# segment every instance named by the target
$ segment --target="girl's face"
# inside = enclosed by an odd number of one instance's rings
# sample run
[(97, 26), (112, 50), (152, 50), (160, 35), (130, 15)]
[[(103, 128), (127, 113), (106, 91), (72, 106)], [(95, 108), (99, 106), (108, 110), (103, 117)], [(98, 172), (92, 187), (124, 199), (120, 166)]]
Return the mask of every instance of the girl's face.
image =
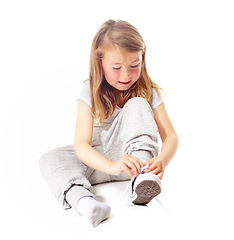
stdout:
[(141, 71), (142, 57), (142, 51), (136, 52), (126, 52), (128, 51), (121, 52), (117, 49), (113, 49), (111, 50), (105, 51), (104, 56), (102, 59), (102, 64), (104, 73), (106, 80), (111, 86), (120, 91), (124, 91), (129, 89), (138, 79), (140, 75)]

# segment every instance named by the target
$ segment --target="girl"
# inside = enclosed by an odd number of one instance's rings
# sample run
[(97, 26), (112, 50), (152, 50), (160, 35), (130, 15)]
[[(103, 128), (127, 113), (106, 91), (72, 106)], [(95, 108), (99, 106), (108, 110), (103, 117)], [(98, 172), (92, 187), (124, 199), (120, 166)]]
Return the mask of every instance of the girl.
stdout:
[[(45, 179), (56, 197), (65, 209), (74, 208), (77, 212), (86, 217), (94, 227), (110, 216), (110, 208), (106, 203), (98, 202), (92, 192), (92, 185), (105, 182), (127, 180), (132, 179), (132, 203), (145, 205), (161, 192), (161, 181), (165, 168), (175, 154), (178, 143), (178, 138), (167, 114), (159, 87), (152, 81), (147, 72), (145, 59), (146, 51), (145, 43), (136, 28), (124, 21), (109, 20), (102, 25), (93, 39), (90, 58), (89, 80), (85, 82), (78, 99), (78, 106), (77, 121), (75, 133), (75, 145), (52, 150), (43, 155), (40, 160), (40, 167), (42, 175)], [(157, 136), (159, 132), (163, 145), (159, 156)]]

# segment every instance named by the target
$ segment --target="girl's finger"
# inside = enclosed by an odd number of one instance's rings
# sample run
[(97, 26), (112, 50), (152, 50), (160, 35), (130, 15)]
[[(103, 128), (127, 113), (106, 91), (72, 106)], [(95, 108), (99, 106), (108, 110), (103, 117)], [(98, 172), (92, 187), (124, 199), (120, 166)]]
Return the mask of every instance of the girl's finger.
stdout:
[(137, 174), (139, 174), (141, 172), (141, 168), (144, 166), (142, 162), (142, 164), (139, 162), (134, 160), (133, 162), (137, 168), (138, 172)]
[(136, 175), (137, 173), (137, 176), (140, 172), (143, 165), (143, 163), (138, 159), (130, 155), (128, 159), (130, 161), (134, 164), (137, 169)]
[(153, 170), (152, 173), (155, 173), (153, 174), (157, 175), (161, 172), (163, 171), (159, 168), (157, 168)]
[(163, 174), (163, 172), (161, 172), (158, 174), (156, 175), (158, 176), (160, 180), (162, 180)]
[(157, 163), (153, 162), (150, 164), (148, 169), (151, 171), (155, 170), (157, 167)]
[(136, 166), (132, 161), (129, 160), (125, 162), (125, 163), (129, 169), (133, 171), (134, 175), (138, 175), (138, 170)]
[(130, 177), (134, 177), (134, 175), (130, 170), (126, 164), (125, 164), (123, 168), (123, 171), (129, 175)]
[(141, 168), (142, 167), (144, 166), (143, 162), (139, 159), (131, 155), (128, 157), (133, 160), (139, 164), (140, 164)]

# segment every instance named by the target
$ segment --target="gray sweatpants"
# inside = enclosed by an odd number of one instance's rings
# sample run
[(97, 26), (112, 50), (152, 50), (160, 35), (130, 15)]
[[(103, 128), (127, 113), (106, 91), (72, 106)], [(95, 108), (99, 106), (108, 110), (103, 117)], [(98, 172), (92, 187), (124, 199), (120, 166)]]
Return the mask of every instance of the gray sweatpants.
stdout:
[[(126, 154), (132, 155), (144, 162), (157, 155), (159, 151), (158, 146), (158, 130), (156, 125), (151, 107), (145, 99), (137, 97), (129, 100), (114, 120), (106, 129), (102, 131), (101, 135), (92, 141), (92, 147), (104, 156), (111, 161), (115, 161)], [(105, 182), (129, 180), (131, 178), (125, 173), (116, 176), (108, 175), (102, 172), (94, 170), (86, 165), (77, 158), (74, 149), (74, 145), (69, 146), (63, 147), (48, 151), (40, 159), (39, 164), (41, 173), (55, 196), (62, 205), (64, 209), (67, 209), (75, 206), (80, 198), (87, 196), (94, 196), (92, 192), (92, 185)]]

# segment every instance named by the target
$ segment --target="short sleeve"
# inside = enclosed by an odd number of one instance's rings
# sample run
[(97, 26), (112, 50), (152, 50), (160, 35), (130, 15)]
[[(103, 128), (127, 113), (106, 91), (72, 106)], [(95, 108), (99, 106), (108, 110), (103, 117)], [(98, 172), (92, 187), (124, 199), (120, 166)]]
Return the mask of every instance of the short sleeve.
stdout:
[(83, 85), (83, 86), (78, 96), (78, 99), (77, 100), (81, 99), (81, 100), (85, 101), (91, 108), (91, 99), (90, 88), (89, 81), (86, 81)]
[[(154, 109), (160, 105), (160, 104), (164, 102), (164, 98), (163, 94), (159, 91), (159, 94), (157, 93), (155, 89), (153, 89), (153, 97), (151, 106), (153, 110)], [(159, 95), (160, 93), (160, 97)]]

